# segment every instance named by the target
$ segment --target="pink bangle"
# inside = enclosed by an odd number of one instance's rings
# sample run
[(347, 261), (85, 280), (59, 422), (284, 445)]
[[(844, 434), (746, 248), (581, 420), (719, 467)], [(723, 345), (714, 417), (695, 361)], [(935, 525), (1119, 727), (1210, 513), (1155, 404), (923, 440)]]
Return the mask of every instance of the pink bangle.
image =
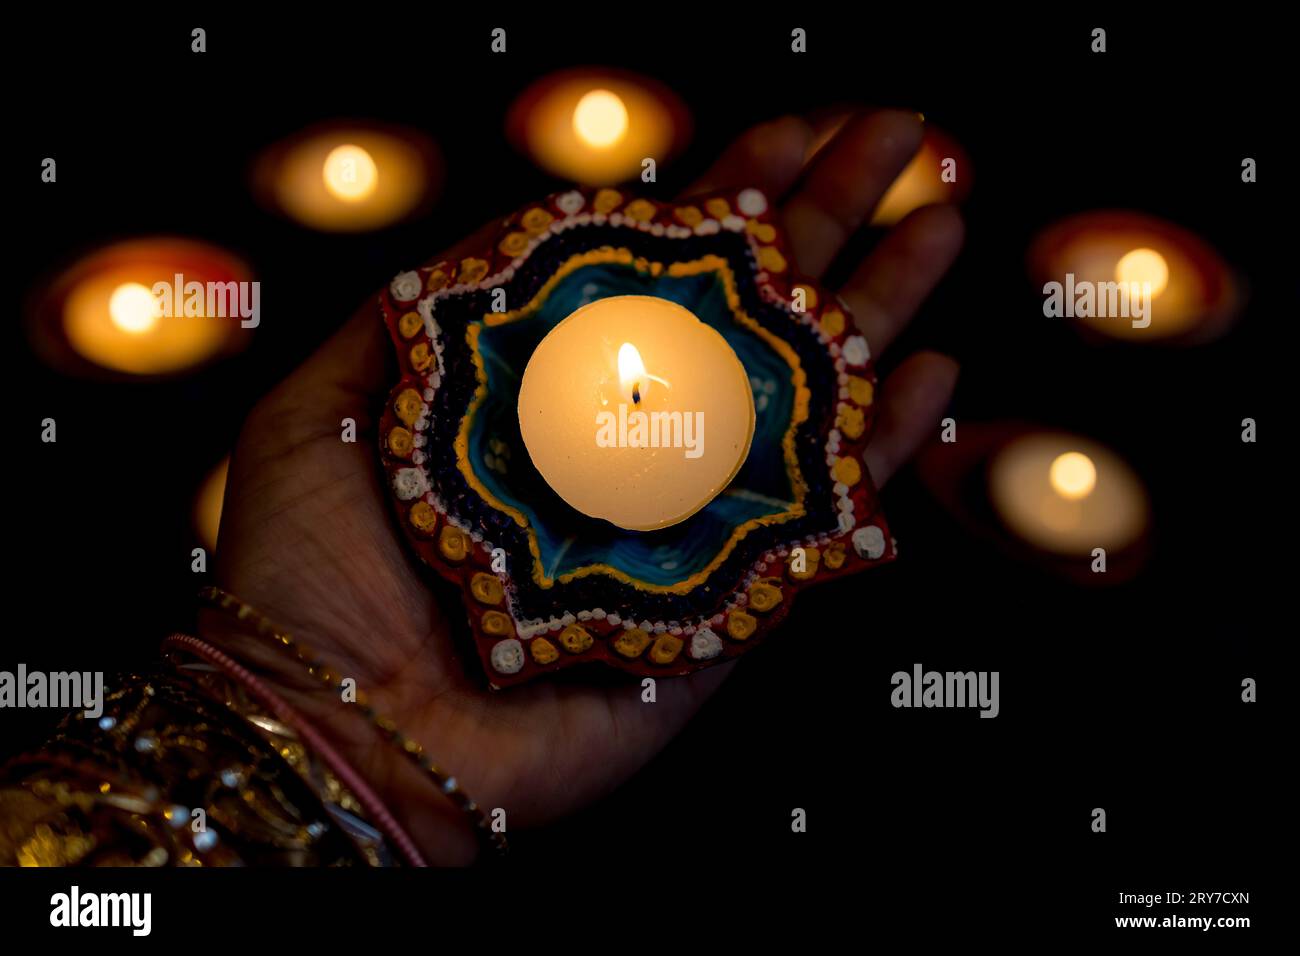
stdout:
[(304, 717), (257, 676), (213, 645), (192, 636), (176, 633), (163, 640), (163, 647), (182, 648), (222, 670), (226, 675), (240, 684), (278, 719), (293, 729), (304, 743), (323, 761), (346, 788), (352, 792), (377, 827), (411, 866), (424, 867), (429, 866), (411, 838), (364, 779)]

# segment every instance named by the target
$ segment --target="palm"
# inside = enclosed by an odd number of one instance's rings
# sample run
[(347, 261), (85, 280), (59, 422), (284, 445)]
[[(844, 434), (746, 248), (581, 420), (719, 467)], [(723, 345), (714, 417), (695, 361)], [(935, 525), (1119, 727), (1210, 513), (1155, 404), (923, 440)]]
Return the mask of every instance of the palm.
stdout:
[(376, 463), (373, 425), (357, 408), (358, 442), (340, 442), (336, 416), (332, 432), (315, 434), (299, 414), (315, 416), (317, 408), (255, 413), (236, 451), (223, 520), (218, 574), (223, 584), (306, 641), (344, 676), (352, 676), (405, 731), (431, 746), (438, 760), (454, 771), (481, 804), (510, 808), (512, 821), (522, 823), (549, 818), (587, 800), (636, 767), (661, 738), (671, 734), (719, 680), (717, 674), (667, 683), (659, 689), (657, 705), (644, 711), (635, 686), (603, 688), (541, 684), (498, 694), (485, 690), (472, 676), (475, 664), (459, 661), (444, 609), (433, 598), (393, 527)]
[[(220, 583), (308, 642), (344, 676), (350, 676), (409, 734), (424, 743), (484, 807), (506, 807), (512, 824), (541, 822), (583, 804), (631, 774), (674, 734), (726, 675), (728, 665), (658, 684), (656, 703), (643, 703), (637, 683), (598, 688), (544, 682), (494, 694), (483, 688), (475, 662), (460, 661), (446, 618), (461, 609), (440, 606), (425, 583), (426, 573), (406, 551), (392, 517), (378, 464), (374, 413), (390, 382), (386, 340), (373, 308), (366, 308), (262, 402), (249, 418), (234, 455), (222, 523), (217, 573)], [(785, 198), (783, 216), (802, 271), (819, 276), (919, 144), (919, 124), (907, 114), (875, 113), (851, 122), (809, 170), (801, 167), (811, 133), (799, 120), (776, 121), (749, 132), (718, 161), (699, 188), (754, 184)], [(961, 240), (960, 221), (952, 210), (936, 208), (914, 213), (890, 234), (841, 291), (877, 353), (892, 339), (952, 261)], [(924, 354), (911, 357), (886, 381), (880, 401), (880, 420), (867, 463), (879, 484), (928, 434), (950, 394), (956, 368), (947, 358)], [(357, 420), (357, 442), (340, 441), (343, 418)]]

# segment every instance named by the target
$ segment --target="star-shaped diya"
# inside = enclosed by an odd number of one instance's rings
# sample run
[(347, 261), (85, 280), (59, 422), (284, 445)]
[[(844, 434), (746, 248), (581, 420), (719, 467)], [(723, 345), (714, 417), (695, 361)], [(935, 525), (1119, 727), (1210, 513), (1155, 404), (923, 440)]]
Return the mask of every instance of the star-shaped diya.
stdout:
[(893, 559), (895, 549), (862, 457), (873, 425), (875, 378), (867, 345), (836, 298), (793, 274), (790, 254), (763, 192), (749, 188), (667, 205), (609, 189), (558, 193), (507, 218), (490, 247), (460, 261), (440, 261), (397, 275), (379, 299), (401, 371), (381, 419), (382, 456), (403, 527), (420, 559), (461, 589), (483, 666), (493, 687), (513, 685), (582, 662), (599, 662), (639, 675), (678, 675), (735, 657), (773, 630), (803, 587)]

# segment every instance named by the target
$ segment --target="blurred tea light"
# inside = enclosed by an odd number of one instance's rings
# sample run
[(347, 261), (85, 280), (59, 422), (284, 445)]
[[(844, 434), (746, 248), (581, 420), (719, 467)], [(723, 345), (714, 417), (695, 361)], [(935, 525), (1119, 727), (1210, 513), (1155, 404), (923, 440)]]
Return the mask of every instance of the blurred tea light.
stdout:
[[(252, 274), (242, 261), (217, 247), (189, 240), (160, 238), (125, 241), (107, 246), (80, 259), (44, 287), (28, 314), (29, 328), (35, 349), (54, 365), (71, 374), (105, 372), (143, 376), (178, 374), (244, 345), (254, 330), (242, 327), (237, 308), (229, 309), (230, 299), (223, 300), (224, 315), (184, 315), (183, 303), (174, 304), (167, 316), (152, 291), (156, 283), (164, 283), (172, 290), (177, 274), (187, 283), (248, 283)], [(199, 310), (205, 311), (209, 305), (204, 294)]]
[(1096, 487), (1096, 471), (1095, 466), (1089, 457), (1079, 452), (1065, 452), (1053, 460), (1050, 471), (1050, 478), (1053, 488), (1064, 497), (1073, 500), (1085, 497)]
[[(924, 129), (922, 145), (916, 154), (887, 190), (876, 207), (870, 224), (877, 226), (892, 226), (914, 210), (926, 205), (962, 202), (969, 193), (972, 173), (971, 163), (965, 153), (953, 138), (928, 122)], [(852, 114), (841, 113), (814, 120), (814, 139), (806, 154), (805, 162), (811, 162), (841, 130)], [(952, 182), (944, 182), (944, 161), (952, 159)]]
[(353, 144), (344, 144), (333, 149), (326, 158), (322, 172), (327, 189), (335, 196), (347, 202), (360, 202), (373, 193), (377, 187), (378, 173), (374, 160), (366, 150)]
[(1154, 250), (1142, 247), (1126, 253), (1118, 262), (1116, 268), (1116, 280), (1129, 286), (1147, 286), (1153, 299), (1161, 294), (1168, 285), (1168, 265), (1163, 256)]
[(211, 554), (216, 547), (230, 460), (227, 456), (206, 477), (200, 487), (194, 503), (193, 522), (200, 543)]
[(1007, 528), (1030, 545), (1061, 555), (1090, 555), (1095, 547), (1105, 548), (1109, 554), (1120, 552), (1143, 536), (1149, 521), (1149, 503), (1142, 482), (1124, 461), (1108, 449), (1088, 439), (1063, 433), (1033, 432), (1014, 439), (998, 451), (989, 463), (988, 486), (994, 508)]
[(582, 96), (574, 110), (573, 121), (575, 131), (586, 144), (598, 148), (611, 147), (623, 138), (627, 131), (628, 120), (626, 107), (617, 95), (607, 90), (594, 90)]
[(582, 69), (546, 76), (525, 90), (514, 102), (507, 114), (506, 131), (511, 143), (549, 173), (582, 184), (607, 185), (640, 175), (643, 161), (649, 157), (659, 164), (681, 149), (689, 135), (689, 117), (679, 98), (656, 81), (621, 71)]
[(120, 328), (130, 333), (144, 333), (155, 327), (161, 316), (161, 306), (148, 287), (136, 282), (128, 282), (117, 287), (110, 296), (108, 308), (111, 320)]
[(427, 208), (435, 197), (441, 176), (441, 165), (435, 144), (426, 136), (413, 130), (371, 124), (315, 126), (269, 147), (254, 164), (253, 183), (256, 196), (265, 205), (310, 228), (328, 232), (362, 232), (390, 226)]
[(1242, 288), (1225, 262), (1207, 243), (1181, 226), (1141, 213), (1126, 211), (1096, 211), (1076, 215), (1049, 226), (1032, 241), (1028, 257), (1031, 276), (1040, 289), (1049, 282), (1061, 283), (1068, 294), (1067, 274), (1072, 274), (1074, 289), (1082, 283), (1118, 283), (1124, 289), (1150, 282), (1150, 325), (1135, 327), (1131, 316), (1074, 316), (1070, 320), (1089, 332), (1124, 341), (1190, 344), (1212, 340), (1227, 330), (1239, 314), (1244, 300)]

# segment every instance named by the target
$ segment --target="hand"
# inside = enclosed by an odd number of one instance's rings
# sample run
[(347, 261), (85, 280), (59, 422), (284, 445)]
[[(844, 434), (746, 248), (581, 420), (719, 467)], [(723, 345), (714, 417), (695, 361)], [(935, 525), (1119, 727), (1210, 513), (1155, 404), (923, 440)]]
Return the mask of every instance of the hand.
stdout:
[[(363, 689), (485, 808), (504, 807), (510, 828), (542, 823), (600, 797), (639, 768), (669, 740), (728, 675), (730, 664), (660, 682), (655, 707), (641, 704), (639, 683), (597, 688), (544, 681), (494, 694), (482, 685), (477, 662), (460, 660), (450, 638), (447, 615), (463, 613), (459, 606), (440, 607), (426, 583), (431, 573), (412, 560), (396, 525), (376, 454), (376, 415), (394, 379), (387, 339), (372, 302), (255, 407), (240, 436), (229, 473), (216, 568), (218, 583), (263, 611)], [(805, 169), (804, 160), (814, 133), (801, 119), (785, 118), (754, 128), (732, 145), (691, 192), (754, 185), (781, 199), (781, 213), (801, 272), (820, 276), (921, 144), (922, 124), (912, 113), (876, 112), (853, 118)], [(886, 236), (840, 291), (876, 356), (894, 339), (951, 263), (963, 239), (961, 219), (952, 207), (928, 207), (907, 217)], [(432, 784), (388, 747), (353, 712), (324, 692), (300, 692), (286, 672), (286, 695), (334, 735), (435, 862), (460, 862), (473, 857), (473, 839)], [(865, 460), (878, 486), (928, 437), (947, 403), (957, 374), (953, 360), (924, 352), (907, 358), (880, 389), (877, 428)], [(203, 630), (252, 663), (282, 671), (273, 650), (236, 635), (208, 616)], [(357, 420), (357, 442), (340, 441), (341, 418)], [(477, 248), (481, 235), (448, 252), (449, 259)]]

